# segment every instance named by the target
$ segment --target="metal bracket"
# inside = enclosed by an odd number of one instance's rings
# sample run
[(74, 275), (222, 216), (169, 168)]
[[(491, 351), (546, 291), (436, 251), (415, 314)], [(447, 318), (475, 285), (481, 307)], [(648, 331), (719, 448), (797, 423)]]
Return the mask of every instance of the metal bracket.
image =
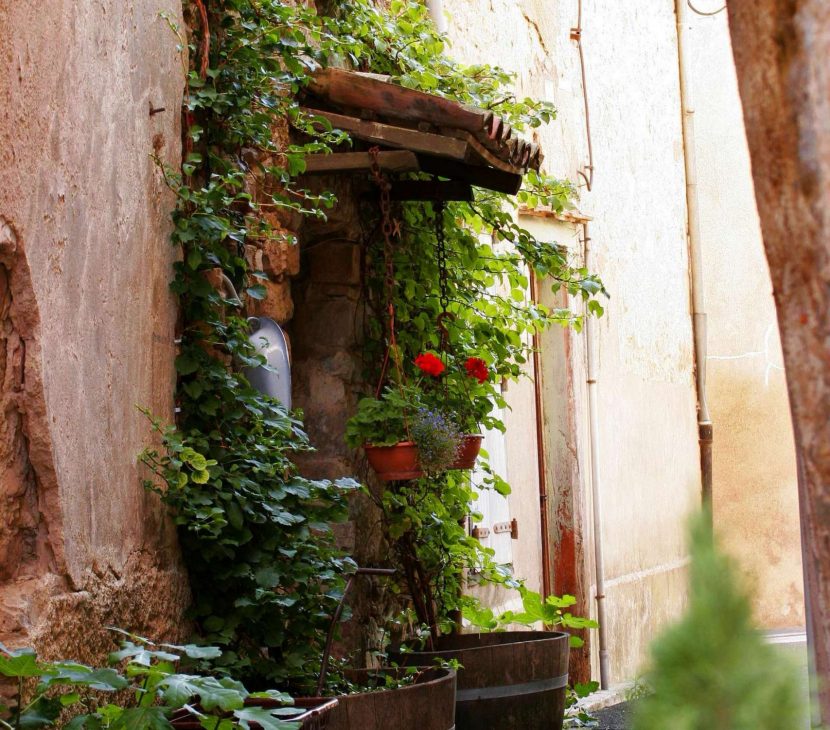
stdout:
[(495, 534), (510, 533), (512, 539), (518, 539), (518, 522), (516, 518), (512, 518), (509, 522), (501, 522), (493, 524), (493, 531)]
[(478, 539), (482, 539), (488, 537), (490, 534), (490, 529), (485, 527), (477, 526), (472, 530), (472, 536)]

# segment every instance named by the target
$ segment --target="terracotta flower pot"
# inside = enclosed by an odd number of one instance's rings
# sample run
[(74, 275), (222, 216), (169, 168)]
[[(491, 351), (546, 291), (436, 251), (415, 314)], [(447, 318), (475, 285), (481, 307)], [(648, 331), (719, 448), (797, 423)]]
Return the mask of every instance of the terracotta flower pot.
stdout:
[(475, 467), (476, 460), (481, 448), (483, 436), (479, 434), (467, 434), (463, 436), (461, 445), (458, 452), (457, 458), (449, 468), (452, 469), (462, 469), (469, 470)]
[(364, 445), (364, 449), (371, 467), (382, 481), (417, 479), (424, 475), (420, 465), (418, 448), (413, 441), (404, 441), (392, 446), (376, 446), (369, 444)]

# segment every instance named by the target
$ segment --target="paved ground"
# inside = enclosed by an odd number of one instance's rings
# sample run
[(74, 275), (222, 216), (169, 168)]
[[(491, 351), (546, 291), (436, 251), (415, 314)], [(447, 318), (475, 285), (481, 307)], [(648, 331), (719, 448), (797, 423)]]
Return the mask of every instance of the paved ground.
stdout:
[[(809, 695), (806, 644), (802, 634), (776, 634), (769, 637), (770, 641), (778, 647), (795, 662), (799, 669), (803, 689), (805, 706), (808, 706), (808, 699)], [(591, 713), (599, 720), (598, 730), (629, 730), (632, 711), (631, 703), (623, 702)]]
[(599, 720), (599, 727), (602, 730), (628, 730), (631, 713), (631, 703), (624, 702), (593, 713), (595, 717)]

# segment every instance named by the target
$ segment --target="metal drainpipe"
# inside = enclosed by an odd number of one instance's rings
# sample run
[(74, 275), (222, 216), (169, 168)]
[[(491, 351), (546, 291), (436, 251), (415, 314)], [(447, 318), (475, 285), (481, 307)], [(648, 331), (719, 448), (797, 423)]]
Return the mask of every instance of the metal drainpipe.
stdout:
[(439, 33), (446, 33), (447, 29), (447, 24), (443, 7), (443, 0), (426, 0), (426, 4), (429, 10), (432, 19)]
[[(597, 337), (596, 320), (593, 316), (586, 316), (585, 324), (587, 359), (587, 380), (589, 415), (591, 483), (596, 595), (596, 604), (598, 629), (600, 684), (601, 689), (609, 689), (609, 656), (607, 647), (606, 628), (603, 543), (602, 536), (602, 525), (599, 424), (597, 396), (598, 370), (596, 352)], [(583, 222), (584, 265), (586, 269), (591, 270), (591, 242), (588, 223)]]
[[(542, 591), (544, 599), (551, 595), (551, 572), (547, 477), (544, 439), (543, 398), (542, 394), (540, 344), (539, 332), (534, 332), (533, 339), (533, 357), (535, 412), (536, 424), (538, 485), (541, 533)], [(531, 269), (530, 276), (530, 295), (532, 302), (538, 303), (538, 283), (534, 273)]]
[(701, 497), (703, 504), (712, 506), (712, 461), (713, 427), (708, 409), (706, 385), (707, 351), (707, 318), (704, 301), (701, 236), (700, 232), (696, 158), (693, 95), (691, 87), (690, 57), (687, 33), (687, 0), (675, 0), (677, 28), (679, 72), (686, 185), (688, 242), (690, 259), (691, 279), (690, 283), (692, 307), (696, 380), (701, 477)]

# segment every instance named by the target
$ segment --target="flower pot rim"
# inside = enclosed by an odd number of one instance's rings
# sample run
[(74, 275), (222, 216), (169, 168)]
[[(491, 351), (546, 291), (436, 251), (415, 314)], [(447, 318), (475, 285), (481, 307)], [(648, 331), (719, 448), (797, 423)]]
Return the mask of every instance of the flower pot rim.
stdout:
[(363, 446), (364, 449), (392, 449), (402, 447), (416, 447), (415, 442), (410, 440), (406, 440), (402, 441), (398, 441), (397, 443), (389, 445), (376, 445), (367, 441)]
[(473, 642), (473, 637), (496, 636), (509, 640), (461, 647), (462, 648), (438, 648), (434, 650), (407, 651), (402, 656), (437, 655), (449, 653), (480, 651), (499, 647), (543, 641), (562, 640), (569, 641), (571, 634), (561, 631), (534, 631), (529, 629), (511, 631), (466, 633), (458, 635), (450, 635), (442, 638), (459, 638)]
[(388, 692), (399, 692), (421, 688), (441, 683), (449, 679), (454, 682), (457, 673), (455, 669), (431, 665), (419, 666), (410, 665), (409, 667), (404, 666), (398, 667), (385, 666), (374, 669), (352, 670), (353, 671), (379, 672), (412, 668), (423, 671), (434, 671), (438, 674), (423, 682), (411, 684), (400, 687), (377, 689), (369, 691), (359, 692), (348, 694), (335, 695), (334, 698), (342, 701), (351, 698), (363, 697), (369, 695), (379, 695)]

